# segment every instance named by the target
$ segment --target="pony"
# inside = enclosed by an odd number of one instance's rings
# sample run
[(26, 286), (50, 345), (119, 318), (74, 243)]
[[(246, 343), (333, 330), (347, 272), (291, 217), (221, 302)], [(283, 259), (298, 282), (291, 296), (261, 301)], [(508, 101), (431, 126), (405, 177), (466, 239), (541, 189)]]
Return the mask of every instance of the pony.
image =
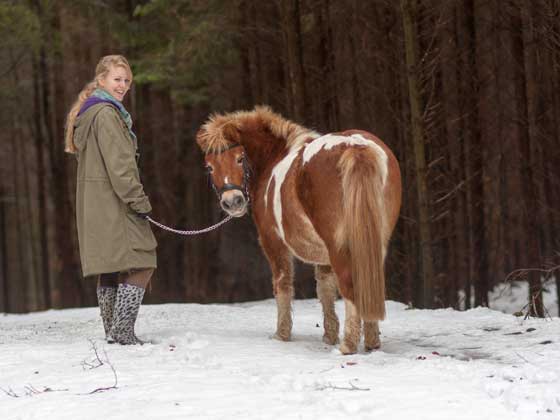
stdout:
[(380, 348), (378, 321), (385, 318), (385, 287), (384, 264), (389, 240), (399, 215), (401, 203), (401, 177), (398, 163), (394, 155), (382, 141), (366, 131), (351, 130), (323, 135), (286, 119), (265, 106), (258, 106), (254, 110), (211, 115), (198, 131), (196, 141), (205, 156), (205, 165), (222, 209), (232, 217), (243, 217), (252, 206), (252, 216), (257, 228), (260, 245), (271, 267), (273, 290), (277, 306), (277, 326), (274, 338), (285, 341), (291, 340), (292, 320), (291, 302), (293, 297), (293, 256), (315, 266), (316, 291), (323, 310), (324, 342), (332, 345), (339, 344), (339, 321), (335, 311), (337, 292), (343, 297), (345, 306), (344, 336), (339, 348), (342, 354), (356, 354), (360, 342), (362, 319), (365, 352)]

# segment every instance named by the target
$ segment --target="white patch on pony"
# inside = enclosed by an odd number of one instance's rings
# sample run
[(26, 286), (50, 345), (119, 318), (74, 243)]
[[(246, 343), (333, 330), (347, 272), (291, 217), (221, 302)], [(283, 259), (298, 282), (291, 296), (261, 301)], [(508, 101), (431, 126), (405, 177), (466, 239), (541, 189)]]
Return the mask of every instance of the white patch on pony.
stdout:
[[(302, 146), (305, 146), (305, 142), (310, 138), (315, 139), (321, 137), (321, 134), (314, 131), (302, 130), (298, 134), (289, 141), (288, 156), (292, 153), (298, 153)], [(267, 184), (264, 197), (265, 209), (267, 209), (268, 205), (268, 195), (269, 187), (271, 182), (274, 177), (274, 172), (273, 172)], [(285, 132), (283, 135), (285, 137), (289, 135)]]
[(229, 180), (227, 176), (226, 176), (224, 180), (224, 184), (228, 184), (229, 182)]
[(268, 207), (268, 202), (269, 188), (273, 178), (272, 174), (267, 184), (267, 186), (265, 190), (264, 199), (264, 201), (265, 211)]
[(281, 190), (282, 185), (289, 170), (293, 162), (297, 156), (302, 146), (292, 149), (273, 169), (265, 191), (265, 208), (267, 208), (267, 201), (268, 193), (271, 182), (273, 178), (275, 181), (273, 196), (273, 211), (278, 230), (279, 235), (282, 240), (285, 240), (284, 230), (282, 224), (282, 213)]
[(303, 155), (303, 160), (302, 165), (304, 165), (308, 162), (318, 153), (324, 148), (324, 150), (329, 150), (338, 145), (357, 146), (366, 146), (372, 148), (378, 158), (383, 182), (384, 186), (386, 182), (388, 169), (388, 157), (383, 148), (372, 140), (367, 139), (360, 134), (353, 134), (350, 136), (345, 136), (328, 134), (314, 140), (306, 145)]
[(322, 136), (318, 133), (314, 131), (303, 131), (294, 137), (291, 141), (290, 151), (297, 149), (299, 150), (300, 147), (303, 146), (308, 139), (316, 139)]

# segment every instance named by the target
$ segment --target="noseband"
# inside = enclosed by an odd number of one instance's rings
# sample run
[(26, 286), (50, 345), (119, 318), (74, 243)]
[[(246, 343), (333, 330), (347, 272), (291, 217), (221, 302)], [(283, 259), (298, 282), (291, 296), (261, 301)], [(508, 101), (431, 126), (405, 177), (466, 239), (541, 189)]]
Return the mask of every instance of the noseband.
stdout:
[[(250, 166), (246, 156), (245, 152), (243, 152), (243, 158), (242, 162), (243, 172), (243, 183), (241, 186), (236, 184), (228, 183), (224, 184), (219, 190), (216, 186), (210, 173), (210, 183), (218, 198), (218, 200), (221, 200), (221, 196), (224, 192), (232, 190), (239, 190), (242, 194), (248, 205), (250, 202), (250, 197), (248, 188), (249, 184), (250, 176)], [(244, 147), (240, 144), (235, 144), (224, 149), (219, 152), (213, 153), (217, 155), (221, 154), (231, 149), (238, 147)]]

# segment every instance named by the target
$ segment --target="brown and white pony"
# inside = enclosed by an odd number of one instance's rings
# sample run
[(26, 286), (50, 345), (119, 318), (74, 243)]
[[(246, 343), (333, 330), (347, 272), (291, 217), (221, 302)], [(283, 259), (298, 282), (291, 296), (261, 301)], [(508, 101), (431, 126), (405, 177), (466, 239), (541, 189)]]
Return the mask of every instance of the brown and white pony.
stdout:
[(393, 154), (382, 141), (368, 132), (357, 130), (322, 135), (285, 119), (266, 107), (258, 107), (253, 111), (211, 116), (197, 134), (197, 143), (205, 154), (206, 165), (223, 209), (232, 216), (241, 217), (247, 212), (250, 198), (261, 245), (271, 266), (273, 287), (278, 312), (276, 338), (290, 341), (292, 327), (291, 302), (293, 295), (293, 256), (314, 265), (318, 297), (323, 307), (324, 321), (324, 341), (329, 344), (338, 344), (339, 322), (333, 306), (339, 290), (344, 299), (346, 315), (343, 340), (340, 349), (343, 354), (355, 354), (360, 340), (361, 320), (364, 320), (364, 340), (366, 352), (380, 347), (378, 323), (385, 315), (385, 292), (384, 261), (389, 240), (399, 214), (401, 202), (401, 180), (399, 166)]

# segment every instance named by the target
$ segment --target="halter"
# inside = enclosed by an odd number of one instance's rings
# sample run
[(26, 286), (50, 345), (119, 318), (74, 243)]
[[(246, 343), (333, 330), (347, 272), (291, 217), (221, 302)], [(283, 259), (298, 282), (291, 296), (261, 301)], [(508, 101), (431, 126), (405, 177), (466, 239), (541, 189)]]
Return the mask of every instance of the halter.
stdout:
[[(218, 200), (221, 200), (221, 197), (224, 192), (232, 190), (237, 190), (242, 193), (244, 198), (249, 205), (250, 203), (250, 195), (248, 190), (251, 170), (245, 151), (244, 150), (242, 155), (243, 179), (243, 183), (241, 186), (236, 184), (228, 183), (224, 184), (218, 191), (210, 173), (210, 183), (218, 198)], [(244, 147), (240, 144), (234, 144), (218, 152), (209, 153), (207, 154), (212, 154), (219, 155), (227, 151), (237, 147)]]

